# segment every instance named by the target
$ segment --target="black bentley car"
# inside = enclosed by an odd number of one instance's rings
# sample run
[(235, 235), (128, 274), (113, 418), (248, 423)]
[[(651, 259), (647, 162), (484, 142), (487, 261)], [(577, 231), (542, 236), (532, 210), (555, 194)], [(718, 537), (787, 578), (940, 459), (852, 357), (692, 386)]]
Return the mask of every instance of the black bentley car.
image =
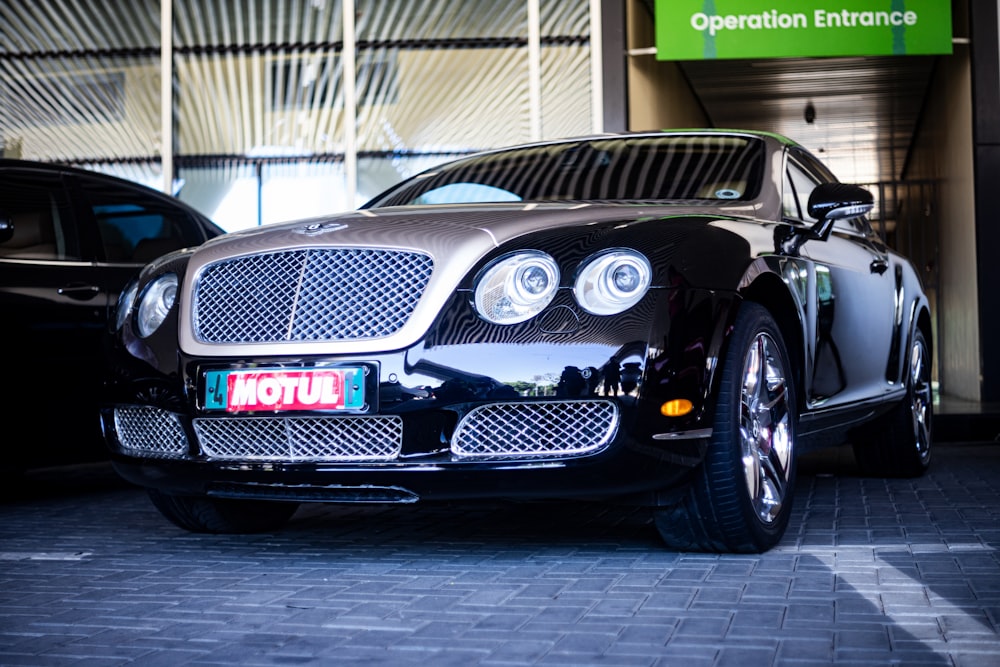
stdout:
[(930, 311), (913, 266), (884, 245), (865, 217), (874, 204), (870, 192), (839, 182), (816, 158), (788, 138), (759, 132), (694, 130), (575, 138), (495, 150), (450, 162), (407, 179), (354, 212), (232, 233), (157, 259), (123, 293), (117, 318), (114, 382), (101, 415), (115, 468), (128, 480), (146, 487), (155, 506), (176, 525), (198, 533), (277, 529), (304, 502), (402, 503), (456, 498), (605, 498), (648, 506), (669, 548), (757, 553), (778, 544), (790, 519), (798, 453), (807, 448), (850, 443), (864, 472), (881, 476), (918, 476), (929, 466), (932, 412)]

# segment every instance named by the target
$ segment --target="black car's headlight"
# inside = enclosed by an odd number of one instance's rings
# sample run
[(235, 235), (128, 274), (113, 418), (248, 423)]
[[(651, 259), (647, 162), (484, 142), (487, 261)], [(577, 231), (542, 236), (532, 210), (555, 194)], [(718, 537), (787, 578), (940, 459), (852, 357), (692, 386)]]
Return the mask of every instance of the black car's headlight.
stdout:
[(544, 309), (556, 295), (560, 279), (559, 269), (554, 259), (545, 253), (538, 251), (523, 251), (499, 259), (485, 270), (477, 280), (474, 293), (476, 311), (487, 321), (497, 324), (512, 324), (525, 321)]
[(162, 323), (169, 313), (175, 302), (178, 284), (178, 276), (173, 273), (167, 273), (160, 276), (146, 286), (139, 300), (136, 325), (139, 336), (146, 337), (152, 334)]
[(120, 330), (124, 325), (134, 305), (138, 290), (138, 281), (133, 279), (125, 287), (120, 294), (117, 302), (116, 309), (115, 326), (116, 330)]
[(574, 295), (581, 307), (588, 312), (595, 315), (609, 315), (621, 312), (635, 305), (646, 293), (651, 283), (652, 273), (650, 264), (646, 257), (636, 251), (628, 249), (618, 249), (602, 253), (588, 260), (579, 271), (574, 286)]

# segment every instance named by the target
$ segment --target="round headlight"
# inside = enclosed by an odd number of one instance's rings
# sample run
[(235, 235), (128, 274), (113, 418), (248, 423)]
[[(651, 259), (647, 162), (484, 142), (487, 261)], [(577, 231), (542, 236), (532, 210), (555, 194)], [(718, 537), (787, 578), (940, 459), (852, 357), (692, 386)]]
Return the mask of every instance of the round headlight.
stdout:
[(122, 290), (117, 302), (115, 324), (116, 330), (120, 330), (124, 325), (130, 313), (135, 302), (138, 288), (138, 282), (133, 280)]
[(621, 249), (603, 253), (587, 261), (579, 272), (574, 287), (574, 295), (581, 307), (589, 313), (597, 315), (609, 315), (621, 312), (635, 305), (644, 296), (650, 285), (652, 276), (651, 266), (645, 256), (635, 250)]
[(557, 264), (549, 255), (538, 251), (524, 251), (502, 258), (494, 263), (477, 279), (475, 289), (475, 308), (482, 318), (495, 324), (513, 324), (527, 320), (545, 308), (553, 299), (558, 289), (560, 276)]
[(177, 274), (168, 273), (160, 276), (146, 287), (139, 301), (137, 317), (137, 328), (140, 336), (147, 337), (156, 331), (166, 318), (174, 304), (176, 299), (178, 281)]

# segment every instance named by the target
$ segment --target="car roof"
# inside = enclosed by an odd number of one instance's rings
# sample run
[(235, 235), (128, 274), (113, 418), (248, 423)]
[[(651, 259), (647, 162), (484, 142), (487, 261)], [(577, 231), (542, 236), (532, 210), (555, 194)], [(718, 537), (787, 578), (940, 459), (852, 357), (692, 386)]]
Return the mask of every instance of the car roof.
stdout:
[(593, 141), (638, 138), (662, 138), (674, 136), (688, 136), (753, 137), (788, 146), (800, 146), (800, 144), (786, 136), (772, 132), (757, 130), (715, 128), (676, 128), (674, 129), (597, 133), (572, 136), (508, 145), (476, 152), (475, 155), (509, 151), (513, 149), (550, 146), (585, 141)]
[(129, 186), (142, 188), (159, 194), (163, 193), (141, 183), (110, 174), (63, 163), (38, 161), (16, 158), (0, 158), (0, 168), (6, 168), (59, 172), (91, 176)]
[(62, 163), (38, 161), (15, 158), (0, 158), (0, 170), (6, 170), (43, 171), (53, 173), (64, 173), (98, 179), (106, 183), (130, 189), (140, 190), (146, 195), (169, 201), (171, 205), (183, 209), (209, 223), (220, 231), (224, 232), (210, 217), (178, 198), (146, 185), (142, 183), (106, 173)]

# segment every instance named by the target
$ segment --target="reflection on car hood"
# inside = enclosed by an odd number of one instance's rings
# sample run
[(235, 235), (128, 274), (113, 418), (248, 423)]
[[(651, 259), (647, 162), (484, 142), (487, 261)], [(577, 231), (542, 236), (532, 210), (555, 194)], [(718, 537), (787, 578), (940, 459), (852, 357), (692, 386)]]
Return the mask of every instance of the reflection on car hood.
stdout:
[(756, 208), (753, 202), (725, 203), (710, 201), (693, 201), (673, 204), (563, 202), (559, 203), (467, 204), (366, 209), (334, 215), (274, 224), (234, 233), (213, 240), (201, 247), (215, 258), (285, 248), (327, 245), (410, 249), (428, 252), (437, 260), (443, 257), (454, 258), (453, 252), (474, 251), (477, 256), (519, 236), (541, 230), (613, 221), (640, 221), (687, 214), (756, 217)]

